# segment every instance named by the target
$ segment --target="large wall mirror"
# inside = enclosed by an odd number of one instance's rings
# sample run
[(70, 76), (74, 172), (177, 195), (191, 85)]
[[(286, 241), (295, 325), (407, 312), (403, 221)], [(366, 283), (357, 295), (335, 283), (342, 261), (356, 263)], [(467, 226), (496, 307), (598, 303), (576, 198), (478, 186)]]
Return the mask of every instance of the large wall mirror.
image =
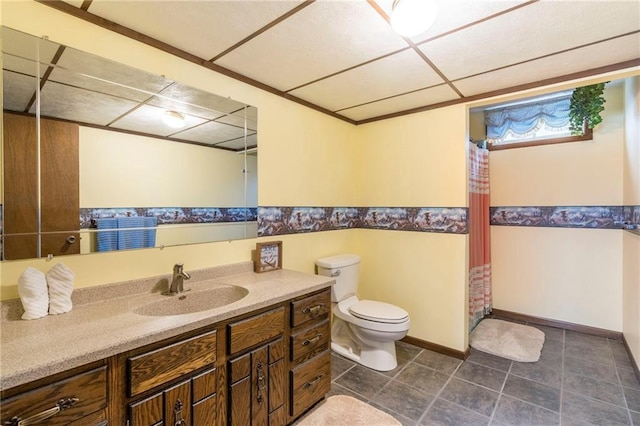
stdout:
[(2, 196), (0, 212), (2, 216), (2, 260), (8, 260), (156, 247), (257, 237), (257, 108), (90, 54), (2, 26), (3, 92)]

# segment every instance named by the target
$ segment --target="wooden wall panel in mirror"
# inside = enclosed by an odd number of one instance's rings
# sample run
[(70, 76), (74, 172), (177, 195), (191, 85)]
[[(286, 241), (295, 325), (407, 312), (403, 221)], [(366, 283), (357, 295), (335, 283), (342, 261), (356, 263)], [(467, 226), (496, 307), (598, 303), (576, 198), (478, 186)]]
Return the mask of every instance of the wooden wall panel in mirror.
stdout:
[(2, 259), (6, 260), (167, 246), (257, 237), (257, 108), (121, 64), (2, 26), (3, 84), (4, 177), (0, 213), (2, 219)]

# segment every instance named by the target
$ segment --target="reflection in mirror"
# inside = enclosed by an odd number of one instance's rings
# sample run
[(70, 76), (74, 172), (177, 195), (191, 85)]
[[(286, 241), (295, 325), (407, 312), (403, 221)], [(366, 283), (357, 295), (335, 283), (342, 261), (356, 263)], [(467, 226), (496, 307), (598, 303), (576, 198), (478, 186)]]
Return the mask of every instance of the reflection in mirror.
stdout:
[(7, 260), (208, 242), (256, 237), (257, 193), (257, 108), (99, 57), (4, 27), (2, 33), (3, 73), (3, 188), (0, 209), (3, 259)]

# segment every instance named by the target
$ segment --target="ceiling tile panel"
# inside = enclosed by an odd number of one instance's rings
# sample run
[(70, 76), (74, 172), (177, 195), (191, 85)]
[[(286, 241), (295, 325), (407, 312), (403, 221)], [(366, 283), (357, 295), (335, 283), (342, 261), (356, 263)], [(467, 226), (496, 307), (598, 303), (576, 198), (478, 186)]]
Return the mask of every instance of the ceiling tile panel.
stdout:
[(24, 112), (36, 90), (36, 78), (34, 77), (8, 71), (3, 71), (3, 109), (13, 111)]
[[(231, 149), (236, 150), (244, 150), (245, 144), (244, 138), (240, 138), (232, 140), (216, 144), (216, 147), (222, 147)], [(246, 146), (249, 148), (257, 146), (257, 134), (247, 136), (247, 141)]]
[(423, 59), (411, 49), (368, 64), (317, 82), (291, 92), (292, 95), (311, 101), (321, 106), (333, 111), (424, 88), (440, 84), (444, 82)]
[(460, 80), (453, 82), (462, 92), (469, 96), (524, 84), (534, 81), (539, 81), (580, 71), (599, 67), (634, 59), (640, 57), (640, 34), (635, 34), (565, 53), (561, 55), (556, 55), (518, 65)]
[(229, 113), (243, 109), (245, 104), (191, 87), (179, 83), (175, 83), (161, 92), (159, 96), (148, 102), (151, 105), (161, 106), (167, 109), (174, 109), (186, 113), (209, 119), (214, 119)]
[(173, 82), (161, 76), (156, 75), (106, 59), (70, 48), (65, 49), (51, 74), (50, 79), (57, 82), (68, 84), (141, 102), (147, 99)]
[(244, 135), (244, 129), (217, 122), (209, 122), (202, 125), (174, 134), (173, 137), (209, 144), (214, 144), (234, 139), (242, 138)]
[(458, 95), (446, 84), (399, 96), (360, 106), (343, 110), (338, 113), (356, 121), (407, 110), (441, 102), (458, 99)]
[(36, 66), (39, 60), (39, 74), (42, 76), (53, 59), (58, 49), (58, 45), (6, 27), (2, 27), (2, 51), (4, 55), (3, 64), (3, 69), (13, 69), (31, 75), (37, 75)]
[[(72, 87), (52, 82), (48, 82), (41, 91), (41, 115), (100, 125), (105, 125), (137, 105), (136, 103), (128, 100)], [(35, 114), (35, 106), (31, 108), (30, 113)]]
[(408, 47), (403, 39), (392, 31), (390, 27), (378, 13), (364, 1), (317, 1), (308, 7), (218, 60), (218, 64), (281, 90), (288, 90), (341, 70), (351, 67), (400, 49)]
[[(223, 123), (229, 124), (244, 129), (245, 121), (244, 115), (240, 111), (239, 113), (227, 115), (216, 120), (217, 121)], [(253, 132), (257, 130), (257, 123), (249, 119), (246, 120), (247, 128), (247, 132)]]
[[(431, 27), (426, 31), (411, 38), (414, 43), (418, 43), (425, 40), (439, 35), (487, 17), (504, 11), (517, 5), (525, 3), (528, 0), (512, 1), (504, 1), (500, 0), (488, 1), (448, 0), (437, 0), (438, 8), (438, 13), (435, 21)], [(390, 16), (394, 0), (375, 0), (389, 17)]]
[(178, 1), (174, 0), (158, 1), (128, 1), (94, 0), (88, 11), (149, 36), (162, 41), (204, 59), (209, 60), (297, 6), (303, 2), (286, 0), (270, 1)]
[[(111, 126), (120, 129), (130, 130), (162, 136), (168, 136), (177, 132), (177, 129), (170, 127), (163, 122), (164, 109), (148, 105), (143, 105), (114, 122)], [(207, 121), (203, 119), (185, 114), (185, 127), (187, 128), (199, 125)]]
[(466, 29), (421, 45), (421, 49), (449, 79), (457, 79), (567, 49), (639, 29), (640, 25), (640, 1), (541, 1)]

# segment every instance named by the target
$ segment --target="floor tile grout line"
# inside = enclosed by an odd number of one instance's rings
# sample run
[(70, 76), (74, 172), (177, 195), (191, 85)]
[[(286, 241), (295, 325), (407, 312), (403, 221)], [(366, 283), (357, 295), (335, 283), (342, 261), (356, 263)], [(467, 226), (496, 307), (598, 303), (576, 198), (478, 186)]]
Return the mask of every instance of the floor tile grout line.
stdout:
[(613, 408), (622, 409), (628, 411), (630, 410), (625, 406), (620, 405), (589, 396), (588, 395), (575, 392), (568, 390), (567, 390), (563, 392), (566, 392), (577, 395), (582, 398), (587, 400), (591, 402), (599, 403), (610, 407)]
[[(440, 387), (439, 391), (435, 394), (433, 399), (428, 405), (418, 420), (417, 425), (420, 425), (422, 421), (431, 408), (438, 399), (444, 390), (451, 381), (456, 373), (465, 361), (463, 360), (458, 363), (458, 364), (445, 383)], [(447, 401), (457, 405), (459, 405), (452, 402), (447, 400)]]
[[(423, 350), (421, 350), (410, 360), (397, 372), (392, 376), (391, 377), (387, 376), (390, 380), (384, 385), (375, 393), (374, 394), (369, 401), (373, 401), (373, 399), (387, 387), (390, 383), (394, 381), (397, 376), (416, 358), (419, 354), (423, 352)], [(405, 382), (399, 381), (403, 384)], [(384, 377), (384, 374), (380, 374), (383, 375)]]
[[(331, 380), (331, 382), (333, 382), (337, 380), (353, 368), (358, 364), (353, 363), (353, 364), (344, 371), (338, 375), (338, 376)], [(352, 362), (351, 360), (350, 362)]]
[(631, 414), (628, 402), (626, 397), (625, 388), (623, 384), (618, 370), (616, 361), (615, 356), (613, 353), (613, 347), (612, 349), (611, 344), (609, 341), (609, 346), (611, 350), (613, 356), (614, 362), (614, 371), (615, 369), (617, 379), (622, 392), (622, 396), (625, 407), (626, 408), (627, 416), (630, 425), (634, 424)]
[(496, 401), (495, 406), (494, 406), (490, 417), (489, 424), (493, 422), (498, 406), (504, 394), (504, 389), (514, 364), (514, 361), (511, 361), (509, 368), (506, 374), (503, 382), (499, 392), (498, 393), (498, 398)]

